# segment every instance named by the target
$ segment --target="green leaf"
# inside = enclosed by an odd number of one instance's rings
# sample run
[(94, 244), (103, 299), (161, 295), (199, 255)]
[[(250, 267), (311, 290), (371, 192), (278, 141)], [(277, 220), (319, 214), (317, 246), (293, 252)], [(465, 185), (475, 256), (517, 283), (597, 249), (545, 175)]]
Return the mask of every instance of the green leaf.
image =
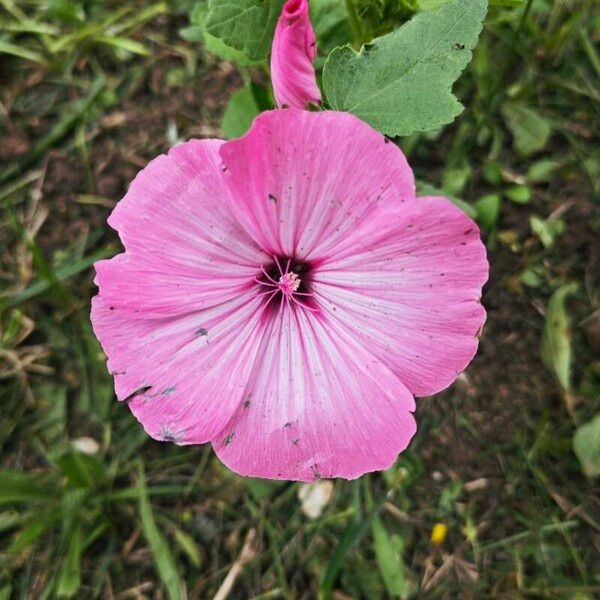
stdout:
[(419, 8), (423, 11), (436, 10), (449, 3), (453, 0), (419, 0)]
[(334, 48), (351, 42), (352, 38), (352, 31), (348, 19), (348, 15), (344, 3), (339, 0), (311, 0), (310, 5), (310, 10), (311, 20), (314, 26), (317, 43), (318, 56), (315, 61), (315, 66), (317, 69), (322, 68), (325, 61), (324, 55), (326, 55)]
[(81, 527), (77, 526), (73, 530), (69, 539), (69, 544), (66, 558), (60, 572), (57, 587), (57, 593), (58, 597), (72, 598), (77, 592), (81, 583), (81, 567), (82, 545), (82, 536)]
[(521, 204), (525, 204), (530, 202), (531, 198), (531, 190), (528, 186), (522, 185), (514, 185), (506, 189), (505, 194), (508, 199), (516, 203)]
[(452, 121), (464, 109), (451, 91), (452, 85), (470, 60), (480, 32), (487, 8), (487, 0), (461, 0), (444, 6), (436, 11), (419, 13), (403, 26), (363, 47), (358, 54), (350, 45), (331, 51), (324, 68), (323, 83), (327, 100), (333, 109), (351, 112), (383, 133), (394, 136), (407, 135), (415, 131), (433, 131)]
[(396, 549), (392, 539), (385, 528), (380, 518), (377, 515), (372, 522), (372, 532), (374, 543), (375, 554), (380, 572), (390, 596), (395, 596), (408, 597), (410, 590), (410, 586), (404, 575), (404, 566), (401, 557)]
[(205, 33), (203, 29), (198, 26), (193, 25), (183, 28), (179, 31), (179, 35), (185, 40), (189, 42), (203, 42)]
[(502, 112), (507, 126), (511, 132), (517, 152), (523, 156), (527, 156), (543, 150), (547, 143), (551, 134), (551, 126), (548, 120), (543, 117), (535, 110), (515, 103), (507, 103), (502, 108)]
[(565, 223), (560, 219), (549, 218), (544, 221), (535, 215), (530, 215), (530, 226), (532, 231), (540, 240), (544, 246), (544, 247), (549, 248), (553, 245), (557, 237), (564, 233), (565, 227)]
[(165, 539), (157, 527), (152, 511), (147, 488), (143, 466), (140, 461), (139, 466), (139, 509), (143, 533), (151, 549), (158, 574), (166, 589), (168, 595), (171, 600), (183, 600), (183, 583), (179, 574), (175, 560), (169, 548)]
[(252, 89), (249, 85), (238, 90), (231, 96), (223, 115), (221, 126), (221, 130), (225, 138), (230, 139), (240, 137), (246, 133), (249, 129), (255, 116), (260, 112), (260, 110)]
[(245, 52), (251, 60), (257, 61), (266, 57), (270, 50), (275, 26), (285, 0), (209, 0), (208, 6), (209, 10), (206, 26), (208, 33), (220, 39), (228, 46)]
[(501, 197), (497, 194), (489, 194), (481, 197), (476, 203), (476, 213), (478, 222), (486, 229), (492, 229), (496, 224), (499, 218), (501, 203)]
[(485, 163), (483, 167), (483, 175), (485, 180), (489, 183), (493, 185), (499, 185), (502, 181), (503, 177), (501, 164), (497, 161), (490, 161)]
[(472, 175), (472, 168), (467, 162), (463, 166), (454, 168), (448, 168), (443, 171), (441, 186), (448, 193), (454, 195), (460, 195), (464, 190)]
[(600, 475), (600, 412), (592, 420), (580, 426), (576, 431), (573, 440), (573, 447), (581, 465), (583, 472), (589, 477), (594, 477)]
[(231, 47), (225, 44), (223, 40), (210, 34), (206, 28), (206, 23), (208, 15), (208, 8), (205, 3), (200, 2), (195, 5), (190, 17), (192, 26), (184, 29), (179, 33), (183, 38), (189, 41), (202, 42), (206, 51), (225, 60), (234, 62), (241, 66), (250, 66), (255, 65), (257, 61), (251, 60), (245, 52)]
[(572, 359), (571, 344), (571, 337), (568, 314), (566, 308), (566, 298), (577, 290), (577, 283), (571, 283), (560, 288), (554, 292), (548, 304), (545, 324), (543, 332), (541, 350), (543, 362), (556, 376), (563, 390), (569, 392), (571, 388), (571, 363)]
[(549, 182), (561, 166), (561, 162), (551, 159), (542, 159), (531, 164), (526, 173), (526, 180), (533, 182)]

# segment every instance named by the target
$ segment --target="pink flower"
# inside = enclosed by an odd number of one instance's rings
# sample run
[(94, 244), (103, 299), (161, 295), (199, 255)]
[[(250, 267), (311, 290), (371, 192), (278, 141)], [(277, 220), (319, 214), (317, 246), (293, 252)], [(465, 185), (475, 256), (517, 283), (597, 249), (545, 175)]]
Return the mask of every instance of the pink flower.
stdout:
[(292, 107), (304, 109), (311, 103), (319, 104), (321, 100), (321, 94), (316, 79), (313, 63), (316, 53), (316, 43), (314, 31), (310, 22), (308, 0), (288, 0), (284, 6), (276, 27), (272, 48), (271, 61), (271, 75), (277, 107)]
[(92, 322), (107, 355), (118, 398), (126, 402), (152, 438), (184, 444), (211, 443), (223, 463), (242, 475), (307, 481), (322, 477), (356, 478), (366, 472), (388, 468), (415, 434), (414, 396), (430, 395), (450, 385), (475, 354), (485, 314), (479, 300), (489, 269), (477, 226), (447, 199), (435, 197), (416, 198), (413, 175), (401, 150), (351, 114), (290, 109), (261, 113), (246, 136), (235, 141), (191, 140), (154, 159), (137, 177), (108, 220), (125, 245), (126, 252), (96, 264), (99, 295), (93, 299)]

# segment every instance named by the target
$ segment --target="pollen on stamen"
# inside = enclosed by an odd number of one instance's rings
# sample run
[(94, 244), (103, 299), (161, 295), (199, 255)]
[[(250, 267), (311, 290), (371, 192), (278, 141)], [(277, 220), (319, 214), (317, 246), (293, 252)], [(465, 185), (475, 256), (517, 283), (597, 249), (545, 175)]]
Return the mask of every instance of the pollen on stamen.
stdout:
[(281, 276), (277, 282), (277, 286), (282, 293), (289, 296), (296, 292), (300, 286), (301, 280), (299, 276), (294, 272), (287, 272)]

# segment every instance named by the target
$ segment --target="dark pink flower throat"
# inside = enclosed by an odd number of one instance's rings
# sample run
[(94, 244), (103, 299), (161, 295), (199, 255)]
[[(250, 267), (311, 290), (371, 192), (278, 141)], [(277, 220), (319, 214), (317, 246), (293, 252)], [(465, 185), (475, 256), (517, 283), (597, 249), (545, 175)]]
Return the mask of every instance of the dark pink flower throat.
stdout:
[(311, 288), (311, 265), (307, 262), (291, 257), (281, 256), (273, 256), (272, 262), (262, 266), (259, 274), (255, 277), (255, 281), (258, 285), (258, 293), (264, 296), (266, 305), (273, 308), (278, 308), (281, 303), (285, 302), (289, 304), (305, 307), (314, 311), (314, 295)]

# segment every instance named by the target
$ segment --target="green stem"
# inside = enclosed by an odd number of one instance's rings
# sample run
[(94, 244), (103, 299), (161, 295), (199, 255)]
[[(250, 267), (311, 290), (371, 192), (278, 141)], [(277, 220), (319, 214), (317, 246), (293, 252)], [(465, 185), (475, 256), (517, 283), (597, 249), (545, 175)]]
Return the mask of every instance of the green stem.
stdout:
[(528, 16), (532, 6), (533, 0), (528, 0), (526, 5), (521, 16), (521, 18), (518, 26), (516, 32), (516, 36), (514, 37), (518, 37), (521, 32), (522, 29)]
[(363, 42), (363, 37), (362, 28), (360, 20), (356, 6), (354, 0), (345, 0), (346, 9), (347, 11), (354, 38), (354, 45), (357, 50), (362, 46)]

